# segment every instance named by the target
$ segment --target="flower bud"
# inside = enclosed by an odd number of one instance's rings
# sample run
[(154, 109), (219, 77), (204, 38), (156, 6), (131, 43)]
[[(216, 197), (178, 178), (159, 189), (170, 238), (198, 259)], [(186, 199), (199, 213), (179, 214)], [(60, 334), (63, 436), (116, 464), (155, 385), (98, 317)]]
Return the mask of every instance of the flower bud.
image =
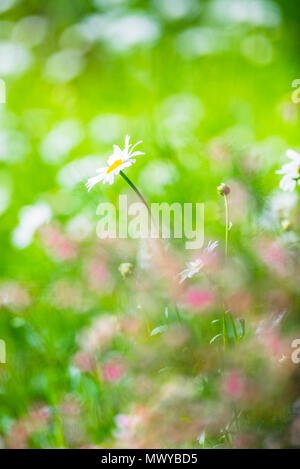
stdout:
[(221, 184), (221, 185), (217, 187), (217, 190), (219, 194), (223, 196), (227, 196), (230, 192), (230, 187), (224, 183)]
[(121, 274), (123, 278), (125, 278), (131, 275), (133, 271), (134, 267), (133, 264), (129, 263), (121, 263), (118, 269)]
[(288, 357), (283, 354), (279, 360), (277, 361), (281, 364), (282, 364), (286, 363), (288, 359), (286, 358)]
[(290, 221), (286, 219), (285, 219), (281, 221), (281, 225), (284, 231), (288, 231), (290, 230), (292, 226)]

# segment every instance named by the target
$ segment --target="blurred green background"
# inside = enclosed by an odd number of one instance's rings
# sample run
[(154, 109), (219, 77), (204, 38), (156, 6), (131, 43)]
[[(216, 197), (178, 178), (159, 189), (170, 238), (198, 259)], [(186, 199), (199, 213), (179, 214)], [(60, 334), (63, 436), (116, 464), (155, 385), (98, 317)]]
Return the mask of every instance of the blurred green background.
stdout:
[[(300, 445), (300, 424), (292, 410), (298, 397), (299, 373), (282, 344), (276, 320), (284, 316), (282, 333), (296, 339), (299, 328), (299, 203), (296, 193), (286, 194), (279, 190), (279, 177), (274, 173), (285, 161), (285, 150), (299, 147), (299, 105), (292, 102), (292, 82), (299, 77), (299, 2), (295, 0), (46, 0), (0, 0), (0, 77), (6, 85), (6, 102), (0, 105), (0, 338), (6, 341), (6, 364), (0, 364), (0, 430), (2, 447), (79, 447), (98, 444), (103, 447), (287, 447)], [(230, 265), (214, 274), (237, 322), (246, 321), (246, 337), (241, 333), (234, 347), (224, 351), (222, 343), (210, 342), (218, 331), (222, 309), (205, 277), (199, 277), (181, 294), (179, 312), (174, 309), (172, 295), (167, 289), (168, 275), (149, 263), (145, 245), (134, 240), (101, 241), (96, 238), (97, 205), (105, 200), (117, 204), (119, 194), (127, 193), (134, 202), (135, 196), (119, 177), (113, 186), (98, 185), (88, 194), (84, 184), (111, 153), (113, 143), (122, 146), (127, 132), (134, 143), (142, 138), (141, 150), (146, 152), (127, 173), (150, 202), (205, 202), (205, 240), (218, 239), (222, 252), (224, 241), (223, 201), (215, 189), (223, 180), (231, 186)], [(181, 270), (194, 254), (185, 250), (183, 241), (171, 240), (169, 250)], [(227, 400), (221, 383), (228, 378), (234, 390), (247, 388), (246, 396)], [(123, 279), (117, 267), (125, 261), (135, 265), (135, 276)], [(262, 343), (268, 352), (259, 352), (254, 338), (259, 327), (265, 328)], [(287, 220), (294, 229), (285, 233), (281, 223)], [(279, 371), (278, 359), (289, 362)], [(164, 325), (156, 335), (150, 332)]]

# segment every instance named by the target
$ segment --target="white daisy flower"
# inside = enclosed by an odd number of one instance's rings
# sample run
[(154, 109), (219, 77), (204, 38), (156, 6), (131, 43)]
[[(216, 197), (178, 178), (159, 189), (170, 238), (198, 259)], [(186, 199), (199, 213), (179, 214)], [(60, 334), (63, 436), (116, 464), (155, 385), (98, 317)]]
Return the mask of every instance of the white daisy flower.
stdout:
[[(191, 278), (196, 274), (200, 272), (205, 265), (204, 255), (202, 258), (198, 258), (194, 261), (189, 262), (185, 265), (188, 267), (179, 274), (180, 278), (179, 283), (180, 283), (184, 282), (187, 278)], [(213, 252), (218, 245), (218, 241), (212, 242), (210, 240), (207, 246), (204, 251), (205, 254), (209, 254)]]
[(218, 241), (212, 242), (213, 241), (209, 241), (209, 242), (205, 250), (205, 251), (209, 253), (214, 251), (218, 245)]
[(297, 184), (300, 185), (300, 154), (293, 150), (289, 149), (286, 153), (287, 157), (293, 161), (282, 166), (282, 168), (275, 173), (284, 175), (280, 182), (280, 186), (284, 191), (288, 191), (292, 192), (295, 188)]
[(122, 170), (132, 165), (136, 161), (133, 157), (140, 155), (144, 155), (145, 153), (138, 151), (133, 152), (135, 147), (143, 141), (138, 142), (134, 145), (129, 144), (130, 136), (126, 134), (125, 141), (125, 147), (123, 151), (118, 145), (113, 145), (113, 154), (109, 158), (107, 162), (107, 167), (99, 168), (95, 171), (100, 174), (89, 179), (85, 185), (89, 192), (94, 185), (101, 181), (105, 184), (107, 182), (112, 185), (114, 181), (114, 176), (117, 176), (120, 172)]

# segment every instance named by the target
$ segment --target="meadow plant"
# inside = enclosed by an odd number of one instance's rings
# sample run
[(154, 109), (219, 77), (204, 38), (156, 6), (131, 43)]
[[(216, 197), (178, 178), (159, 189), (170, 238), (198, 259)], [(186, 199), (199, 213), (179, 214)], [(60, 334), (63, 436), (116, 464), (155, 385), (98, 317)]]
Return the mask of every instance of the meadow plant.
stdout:
[(0, 147), (0, 448), (199, 449), (228, 448), (300, 448), (300, 328), (299, 265), (300, 206), (299, 107), (297, 77), (292, 77), (298, 57), (296, 0), (174, 1), (87, 1), (39, 2), (31, 0), (24, 2), (4, 2), (0, 9)]

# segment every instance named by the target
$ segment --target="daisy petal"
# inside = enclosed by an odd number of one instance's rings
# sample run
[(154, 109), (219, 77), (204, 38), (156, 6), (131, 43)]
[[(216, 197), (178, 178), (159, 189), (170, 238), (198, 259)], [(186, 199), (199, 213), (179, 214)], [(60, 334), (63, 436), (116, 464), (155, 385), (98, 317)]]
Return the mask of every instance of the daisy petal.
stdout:
[(91, 177), (93, 178), (88, 179), (87, 183), (85, 184), (86, 188), (87, 186), (88, 192), (99, 182), (103, 179), (104, 175), (105, 174), (100, 174), (102, 175)]
[[(125, 168), (129, 167), (137, 161), (132, 157), (140, 155), (144, 155), (145, 153), (139, 151), (132, 153), (133, 148), (137, 145), (143, 141), (137, 142), (133, 147), (129, 142), (131, 137), (127, 134), (125, 138), (125, 147), (123, 151), (118, 145), (113, 145), (113, 153), (109, 157), (107, 162), (108, 166), (96, 169), (96, 171), (99, 175), (93, 178), (90, 178), (86, 184), (89, 192), (97, 182), (102, 181), (104, 185), (105, 183), (113, 184), (115, 176), (119, 175), (121, 170)], [(130, 151), (128, 150), (132, 147)]]
[(300, 154), (295, 151), (291, 149), (288, 149), (286, 152), (287, 157), (293, 160), (295, 160), (300, 163)]
[(102, 167), (104, 168), (100, 168), (96, 169), (96, 173), (101, 173), (106, 172), (108, 168), (106, 167)]
[(138, 145), (143, 142), (141, 141), (143, 140), (139, 141), (133, 145), (130, 151), (131, 154), (133, 150), (137, 145)]
[(141, 155), (145, 155), (145, 153), (144, 152), (137, 151), (132, 153), (131, 152), (130, 157), (132, 157)]
[(129, 147), (130, 136), (127, 134), (125, 137), (125, 150), (128, 151)]
[(281, 180), (280, 183), (280, 187), (285, 191), (287, 191), (291, 192), (295, 189), (296, 185), (296, 181), (292, 179), (291, 179), (289, 175), (285, 175)]

